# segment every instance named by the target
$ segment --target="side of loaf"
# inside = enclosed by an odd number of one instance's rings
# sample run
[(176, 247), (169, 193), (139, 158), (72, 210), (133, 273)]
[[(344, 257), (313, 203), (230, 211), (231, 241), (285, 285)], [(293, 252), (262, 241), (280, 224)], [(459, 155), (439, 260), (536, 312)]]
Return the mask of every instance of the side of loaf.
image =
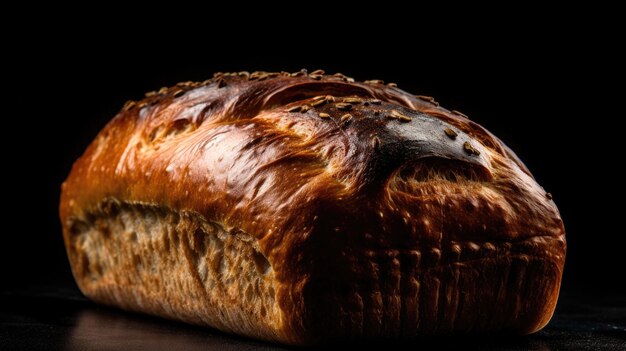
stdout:
[(380, 81), (356, 82), (348, 76), (302, 71), (291, 74), (265, 72), (216, 74), (214, 78), (200, 83), (188, 82), (147, 94), (141, 102), (129, 102), (99, 134), (75, 165), (62, 188), (60, 214), (65, 242), (73, 274), (83, 294), (97, 302), (262, 339), (303, 346), (335, 340), (380, 338), (403, 339), (426, 335), (491, 332), (530, 333), (542, 328), (551, 318), (558, 296), (566, 249), (564, 228), (555, 204), (511, 150), (492, 134), (460, 113), (442, 108), (432, 98), (412, 95)]

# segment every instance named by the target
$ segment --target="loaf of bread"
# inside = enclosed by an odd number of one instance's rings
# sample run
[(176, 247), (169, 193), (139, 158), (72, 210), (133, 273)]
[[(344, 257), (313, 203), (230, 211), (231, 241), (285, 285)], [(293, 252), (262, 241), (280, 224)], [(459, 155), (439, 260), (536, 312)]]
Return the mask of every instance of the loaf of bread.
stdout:
[(327, 75), (321, 70), (309, 73), (304, 70), (296, 73), (220, 73), (203, 83), (188, 82), (147, 94), (141, 102), (128, 102), (117, 116), (104, 128), (73, 167), (61, 190), (60, 215), (69, 261), (78, 286), (87, 297), (101, 303), (266, 340), (296, 345), (316, 344), (335, 340), (404, 339), (437, 334), (493, 332), (525, 334), (540, 330), (551, 318), (558, 296), (566, 249), (563, 223), (550, 194), (538, 185), (524, 165), (500, 140), (461, 113), (442, 108), (431, 97), (411, 95), (379, 80), (360, 82), (341, 74)]

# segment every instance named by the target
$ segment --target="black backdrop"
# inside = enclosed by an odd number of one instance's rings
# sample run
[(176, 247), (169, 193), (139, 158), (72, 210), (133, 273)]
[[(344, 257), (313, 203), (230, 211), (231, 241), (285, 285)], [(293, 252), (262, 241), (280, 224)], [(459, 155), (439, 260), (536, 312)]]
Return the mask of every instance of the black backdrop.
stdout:
[(605, 33), (591, 32), (574, 20), (566, 26), (529, 18), (509, 25), (506, 19), (480, 30), (459, 27), (452, 35), (434, 38), (425, 28), (411, 25), (373, 33), (360, 27), (301, 35), (298, 41), (287, 40), (285, 32), (295, 30), (289, 25), (248, 29), (245, 37), (224, 34), (228, 29), (207, 20), (204, 30), (192, 37), (187, 29), (172, 29), (167, 36), (150, 31), (116, 34), (106, 33), (112, 24), (97, 29), (108, 34), (83, 33), (84, 28), (63, 28), (53, 25), (31, 37), (12, 40), (6, 52), (10, 61), (5, 67), (7, 98), (3, 99), (4, 147), (4, 227), (1, 240), (3, 282), (12, 285), (42, 283), (73, 285), (62, 242), (57, 212), (60, 186), (75, 159), (127, 99), (140, 99), (144, 92), (188, 80), (205, 80), (216, 71), (325, 69), (328, 73), (341, 72), (360, 80), (379, 78), (413, 93), (434, 96), (444, 107), (460, 110), (504, 140), (528, 166), (541, 185), (553, 194), (566, 225), (568, 250), (563, 290), (570, 292), (623, 292), (624, 244), (622, 174), (615, 168), (623, 162), (624, 132), (616, 124), (624, 118), (623, 96), (620, 92), (619, 58), (612, 54), (613, 44), (601, 40)]

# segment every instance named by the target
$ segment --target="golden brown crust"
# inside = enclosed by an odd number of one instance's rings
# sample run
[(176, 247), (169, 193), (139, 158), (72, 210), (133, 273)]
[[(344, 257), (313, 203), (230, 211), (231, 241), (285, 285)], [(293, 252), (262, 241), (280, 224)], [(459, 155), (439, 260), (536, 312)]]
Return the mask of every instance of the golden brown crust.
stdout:
[(131, 102), (104, 128), (73, 168), (63, 187), (60, 211), (66, 244), (70, 242), (71, 221), (93, 214), (105, 199), (162, 206), (180, 211), (192, 211), (230, 231), (244, 232), (256, 239), (261, 253), (269, 260), (275, 275), (276, 297), (284, 322), (275, 340), (295, 344), (312, 343), (334, 338), (411, 337), (422, 334), (506, 330), (525, 334), (539, 329), (548, 322), (556, 303), (565, 256), (564, 228), (556, 206), (512, 152), (490, 133), (458, 112), (444, 110), (432, 98), (411, 95), (393, 86), (376, 81), (361, 83), (339, 74), (245, 72), (219, 75), (204, 83), (185, 83), (150, 94), (141, 102)]

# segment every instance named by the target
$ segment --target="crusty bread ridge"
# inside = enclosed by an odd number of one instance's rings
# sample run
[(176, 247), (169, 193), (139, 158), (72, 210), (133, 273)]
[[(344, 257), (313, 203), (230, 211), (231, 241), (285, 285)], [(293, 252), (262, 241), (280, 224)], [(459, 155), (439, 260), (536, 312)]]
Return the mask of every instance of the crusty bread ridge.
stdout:
[(66, 247), (75, 279), (85, 295), (98, 302), (258, 338), (297, 345), (313, 344), (337, 339), (406, 338), (437, 334), (484, 332), (534, 333), (551, 319), (557, 300), (566, 251), (564, 227), (556, 206), (516, 156), (500, 140), (459, 112), (445, 110), (429, 97), (411, 95), (382, 81), (355, 82), (351, 77), (304, 71), (293, 73), (246, 72), (221, 74), (201, 83), (188, 82), (147, 94), (141, 102), (128, 102), (119, 114), (102, 130), (74, 166), (62, 188), (60, 215)]

